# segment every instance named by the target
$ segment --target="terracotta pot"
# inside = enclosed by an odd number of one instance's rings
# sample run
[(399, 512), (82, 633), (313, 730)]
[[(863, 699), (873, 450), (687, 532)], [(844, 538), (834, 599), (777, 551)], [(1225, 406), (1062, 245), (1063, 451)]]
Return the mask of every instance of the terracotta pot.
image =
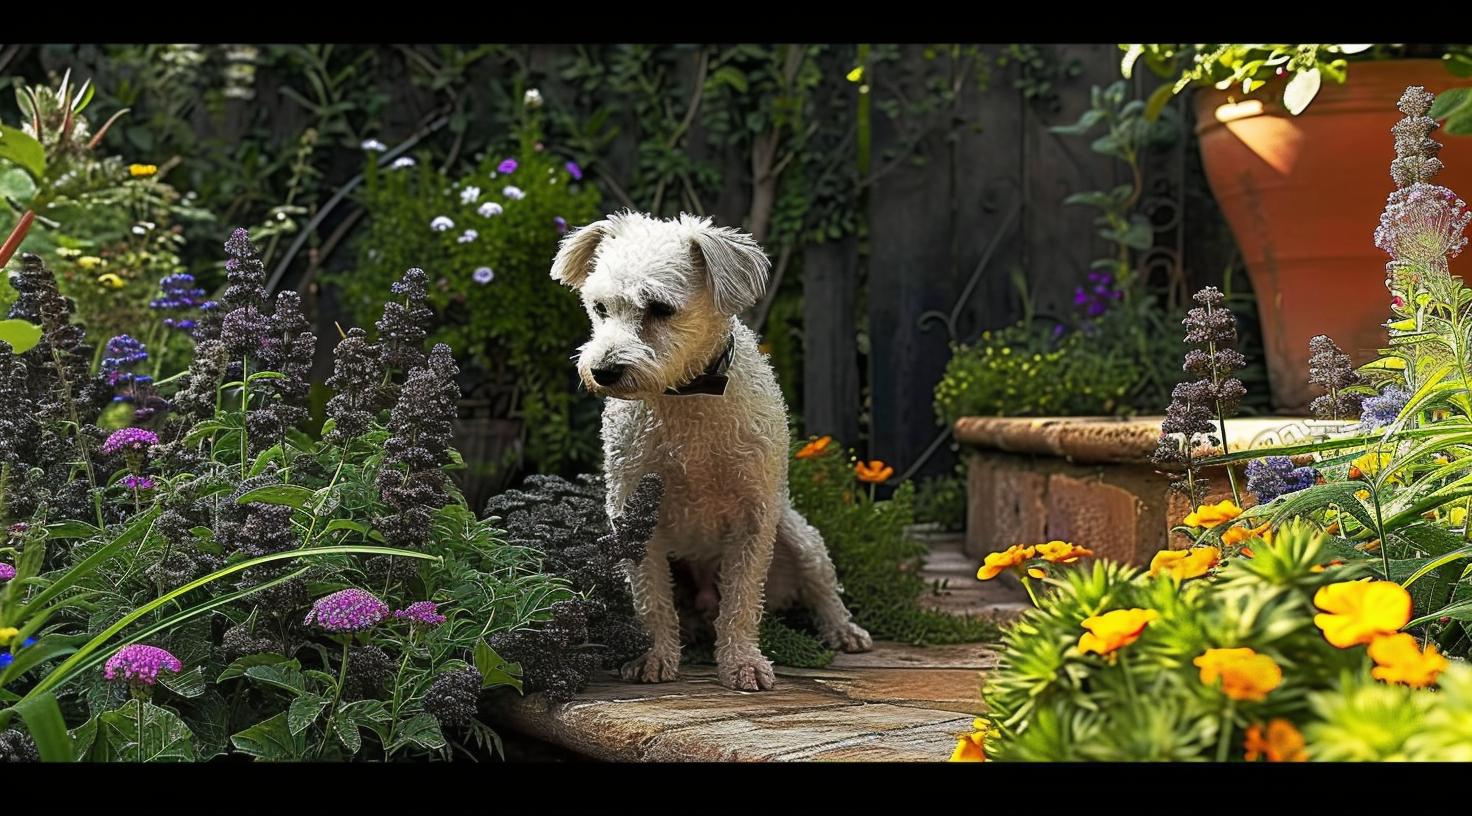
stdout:
[[(1242, 251), (1258, 304), (1275, 409), (1300, 413), (1319, 392), (1307, 383), (1308, 343), (1315, 334), (1328, 334), (1360, 364), (1373, 358), (1384, 343), (1389, 296), (1384, 285), (1385, 254), (1373, 245), (1373, 234), (1387, 195), (1394, 189), (1388, 170), (1394, 151), (1390, 128), (1401, 116), (1394, 105), (1408, 86), (1421, 85), (1436, 93), (1468, 82), (1449, 73), (1438, 60), (1394, 60), (1351, 64), (1346, 84), (1325, 84), (1306, 111), (1295, 118), (1281, 106), (1281, 83), (1272, 83), (1249, 98), (1205, 88), (1196, 95), (1197, 131), (1206, 175)], [(1435, 179), (1464, 197), (1472, 196), (1472, 137), (1441, 135), (1441, 157), (1447, 168)]]

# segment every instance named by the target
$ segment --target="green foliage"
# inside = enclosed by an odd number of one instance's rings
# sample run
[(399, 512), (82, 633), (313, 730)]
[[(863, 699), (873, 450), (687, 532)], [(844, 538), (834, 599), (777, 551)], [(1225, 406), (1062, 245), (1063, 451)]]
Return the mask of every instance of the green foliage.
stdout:
[(1220, 44), (1198, 45), (1166, 44), (1128, 44), (1119, 46), (1125, 53), (1121, 63), (1121, 72), (1128, 80), (1140, 59), (1157, 75), (1175, 80), (1169, 91), (1162, 89), (1157, 93), (1164, 98), (1193, 85), (1211, 86), (1221, 90), (1236, 88), (1244, 95), (1257, 91), (1276, 75), (1291, 75), (1282, 92), (1282, 103), (1294, 115), (1301, 113), (1314, 100), (1325, 78), (1340, 84), (1346, 81), (1349, 56), (1364, 54), (1367, 58), (1384, 54), (1384, 48), (1371, 53), (1372, 45), (1328, 44)]
[[(496, 170), (509, 155), (488, 151), (471, 172), (456, 180), (433, 168), (425, 156), (415, 168), (384, 169), (369, 161), (362, 198), (369, 217), (356, 268), (329, 278), (342, 289), (343, 301), (359, 325), (370, 326), (377, 317), (378, 293), (420, 259), (430, 259), (430, 302), (439, 314), (433, 339), (463, 350), (494, 387), (517, 397), (503, 415), (524, 421), (527, 465), (552, 472), (596, 462), (597, 446), (590, 399), (577, 393), (576, 374), (567, 357), (587, 333), (587, 319), (577, 298), (547, 275), (562, 233), (554, 219), (575, 228), (600, 217), (598, 190), (574, 179), (562, 161), (539, 145), (535, 130), (525, 130), (513, 155), (518, 167), (510, 174)], [(498, 215), (483, 215), (478, 209), (491, 203), (502, 209)], [(502, 191), (512, 185), (526, 195), (517, 201)], [(442, 217), (454, 225), (440, 231), (430, 226)], [(475, 231), (475, 238), (465, 241), (467, 229)]]
[(946, 476), (930, 477), (920, 482), (914, 496), (914, 515), (917, 523), (931, 523), (940, 525), (944, 530), (957, 531), (965, 529), (967, 505), (965, 464), (958, 464), (954, 473)]
[(917, 602), (929, 588), (919, 573), (927, 547), (905, 536), (905, 527), (913, 522), (914, 485), (903, 483), (889, 500), (875, 501), (868, 487), (856, 482), (851, 459), (832, 444), (817, 455), (793, 461), (789, 483), (794, 506), (823, 535), (844, 591), (844, 599), (856, 621), (876, 638), (918, 644), (975, 642), (991, 639), (998, 630), (988, 619), (954, 616), (921, 608)]

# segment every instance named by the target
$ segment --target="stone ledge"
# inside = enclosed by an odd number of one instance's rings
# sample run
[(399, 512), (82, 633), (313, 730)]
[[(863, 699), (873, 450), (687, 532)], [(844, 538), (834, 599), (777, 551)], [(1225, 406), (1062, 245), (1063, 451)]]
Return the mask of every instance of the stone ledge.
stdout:
[(500, 696), (492, 704), (498, 722), (585, 755), (609, 761), (944, 761), (950, 754), (955, 733), (969, 731), (971, 721), (980, 711), (980, 671), (996, 666), (997, 655), (990, 647), (977, 644), (923, 648), (880, 642), (871, 653), (838, 656), (830, 666), (819, 671), (777, 667), (777, 687), (768, 692), (748, 693), (727, 690), (716, 681), (714, 667), (686, 665), (677, 682), (650, 685), (624, 683), (608, 672), (568, 703), (550, 706), (541, 696)]
[[(997, 417), (962, 417), (955, 423), (954, 432), (959, 443), (976, 448), (1023, 454), (1047, 455), (1081, 463), (1147, 463), (1159, 440), (1162, 417), (1115, 418), (1111, 417), (1060, 417), (1038, 418)], [(1311, 438), (1315, 434), (1344, 430), (1344, 424), (1297, 417), (1249, 417), (1227, 420), (1227, 442), (1231, 450), (1244, 450)], [(1220, 451), (1203, 449), (1200, 453), (1208, 455)]]

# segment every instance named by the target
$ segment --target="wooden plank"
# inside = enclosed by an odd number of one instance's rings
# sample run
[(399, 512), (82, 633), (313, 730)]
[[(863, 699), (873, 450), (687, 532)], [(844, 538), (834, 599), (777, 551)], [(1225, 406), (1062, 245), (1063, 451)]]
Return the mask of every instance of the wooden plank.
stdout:
[(846, 444), (857, 444), (859, 439), (858, 413), (860, 406), (856, 316), (859, 277), (857, 237), (849, 236), (841, 240), (806, 245), (802, 255), (804, 339), (803, 415), (805, 433), (815, 435), (831, 435)]

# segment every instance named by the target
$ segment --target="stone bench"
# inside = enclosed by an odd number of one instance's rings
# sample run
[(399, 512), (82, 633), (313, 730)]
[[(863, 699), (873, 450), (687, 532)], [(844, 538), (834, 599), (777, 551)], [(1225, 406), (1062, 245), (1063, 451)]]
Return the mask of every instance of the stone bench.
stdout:
[[(1161, 418), (1010, 418), (968, 417), (957, 420), (954, 431), (968, 466), (968, 503), (965, 553), (975, 560), (1018, 543), (1038, 543), (1058, 538), (1091, 548), (1100, 556), (1138, 565), (1147, 564), (1156, 551), (1185, 543), (1179, 535), (1173, 543), (1170, 529), (1192, 510), (1184, 498), (1168, 489), (1172, 476), (1162, 473), (1149, 460), (1159, 439)], [(1233, 451), (1308, 440), (1340, 425), (1298, 417), (1235, 418), (1227, 422), (1228, 447)], [(1230, 484), (1223, 468), (1208, 469), (1211, 503), (1231, 496)], [(1202, 455), (1220, 452), (1201, 449)]]

